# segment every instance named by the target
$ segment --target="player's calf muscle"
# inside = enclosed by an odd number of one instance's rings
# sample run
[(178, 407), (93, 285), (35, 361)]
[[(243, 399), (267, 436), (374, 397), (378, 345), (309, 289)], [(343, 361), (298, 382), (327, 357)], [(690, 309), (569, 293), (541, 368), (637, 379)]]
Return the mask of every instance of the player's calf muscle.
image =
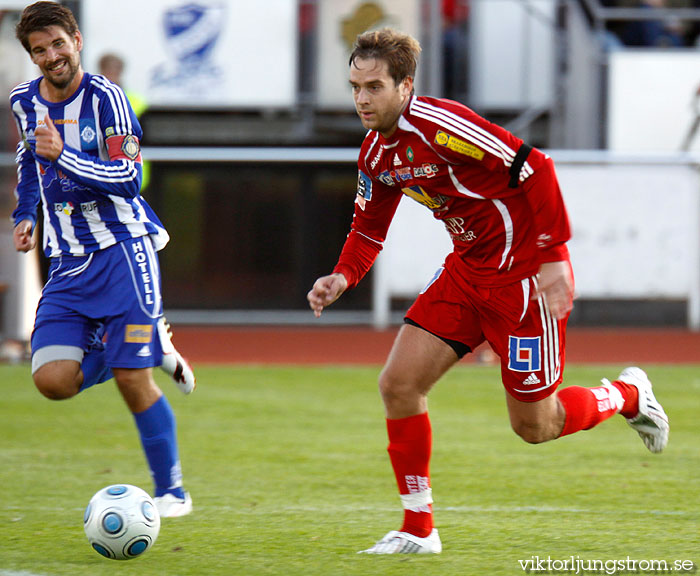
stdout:
[(561, 428), (553, 426), (551, 422), (522, 422), (512, 422), (512, 427), (515, 433), (526, 442), (532, 444), (537, 444), (549, 441), (558, 437)]
[(523, 403), (509, 397), (507, 401), (512, 430), (525, 441), (532, 444), (542, 443), (559, 437), (564, 426), (566, 415), (563, 407), (555, 396), (550, 396), (540, 401), (532, 403)]

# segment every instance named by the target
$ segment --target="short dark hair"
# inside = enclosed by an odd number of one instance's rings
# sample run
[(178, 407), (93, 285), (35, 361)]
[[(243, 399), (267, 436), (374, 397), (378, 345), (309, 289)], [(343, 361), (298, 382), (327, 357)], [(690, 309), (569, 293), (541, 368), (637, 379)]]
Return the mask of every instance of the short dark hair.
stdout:
[(52, 1), (38, 1), (24, 8), (19, 21), (15, 29), (16, 37), (20, 41), (27, 52), (30, 52), (29, 35), (34, 32), (44, 30), (51, 26), (58, 26), (62, 28), (72, 37), (78, 30), (78, 24), (73, 14), (70, 9), (62, 5)]
[(349, 65), (353, 64), (356, 59), (375, 59), (385, 61), (388, 66), (388, 72), (397, 85), (408, 76), (414, 78), (421, 49), (419, 42), (411, 36), (389, 28), (385, 28), (378, 30), (365, 32), (357, 36), (349, 60)]

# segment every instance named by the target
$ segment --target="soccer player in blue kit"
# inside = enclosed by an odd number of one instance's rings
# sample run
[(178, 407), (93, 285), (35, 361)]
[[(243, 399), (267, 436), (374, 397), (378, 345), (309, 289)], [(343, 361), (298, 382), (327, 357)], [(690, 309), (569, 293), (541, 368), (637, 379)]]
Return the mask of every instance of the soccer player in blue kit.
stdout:
[(172, 345), (170, 331), (163, 317), (157, 251), (164, 247), (170, 238), (150, 206), (139, 194), (142, 176), (140, 148), (142, 129), (122, 89), (102, 76), (83, 72), (80, 55), (84, 43), (72, 11), (57, 3), (42, 0), (24, 8), (15, 33), (43, 76), (19, 85), (11, 93), (11, 107), (22, 139), (17, 148), (18, 178), (13, 238), (16, 250), (26, 252), (35, 247), (33, 232), (37, 219), (37, 205), (42, 203), (44, 231), (43, 248), (50, 261), (48, 279), (42, 291), (31, 340), (33, 380), (40, 393), (52, 400), (71, 398), (86, 388), (114, 377), (122, 397), (133, 414), (155, 485), (154, 500), (162, 517), (182, 516), (192, 511), (192, 500), (183, 487), (174, 414), (167, 400), (153, 379), (152, 367), (160, 366), (186, 395), (196, 387), (192, 369)]

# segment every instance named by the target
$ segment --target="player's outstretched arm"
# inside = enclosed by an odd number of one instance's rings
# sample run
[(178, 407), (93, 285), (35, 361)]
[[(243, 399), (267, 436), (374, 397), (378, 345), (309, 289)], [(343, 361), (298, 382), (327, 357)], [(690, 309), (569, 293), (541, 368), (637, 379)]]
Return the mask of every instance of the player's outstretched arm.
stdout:
[(312, 310), (317, 318), (320, 316), (324, 308), (330, 305), (338, 299), (347, 288), (348, 284), (346, 277), (343, 274), (337, 273), (318, 278), (307, 295), (307, 299)]

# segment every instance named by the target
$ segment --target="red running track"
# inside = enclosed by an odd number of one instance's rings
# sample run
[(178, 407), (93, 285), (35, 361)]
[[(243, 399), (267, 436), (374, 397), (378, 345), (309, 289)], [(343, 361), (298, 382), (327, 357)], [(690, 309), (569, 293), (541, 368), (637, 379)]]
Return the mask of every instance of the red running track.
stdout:
[[(288, 327), (215, 327), (173, 326), (174, 342), (182, 354), (194, 363), (273, 364), (383, 364), (391, 347), (397, 328), (379, 332), (370, 328)], [(570, 328), (567, 332), (567, 362), (578, 363), (639, 364), (662, 363), (700, 363), (700, 334), (682, 329), (644, 329)], [(467, 355), (463, 362), (473, 362), (491, 351), (483, 346), (474, 354)]]

